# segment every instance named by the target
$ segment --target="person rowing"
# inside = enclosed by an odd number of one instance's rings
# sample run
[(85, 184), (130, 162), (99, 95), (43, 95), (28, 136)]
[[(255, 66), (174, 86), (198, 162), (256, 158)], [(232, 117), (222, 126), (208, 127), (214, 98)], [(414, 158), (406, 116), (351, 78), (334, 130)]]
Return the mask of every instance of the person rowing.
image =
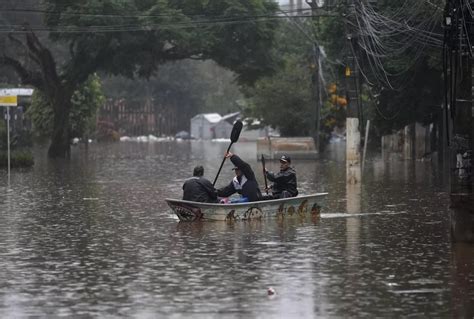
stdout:
[(228, 197), (236, 193), (240, 194), (241, 198), (240, 197), (239, 202), (251, 202), (260, 200), (262, 196), (254, 173), (250, 165), (244, 161), (238, 156), (228, 151), (225, 155), (225, 158), (229, 158), (235, 167), (233, 169), (235, 173), (234, 177), (228, 185), (224, 187), (217, 190), (217, 195), (220, 197)]
[(265, 174), (269, 181), (273, 182), (273, 185), (269, 188), (273, 191), (271, 197), (275, 199), (291, 197), (295, 197), (298, 195), (297, 184), (296, 172), (291, 166), (291, 157), (284, 155), (280, 159), (280, 172), (276, 173), (271, 172), (265, 169)]

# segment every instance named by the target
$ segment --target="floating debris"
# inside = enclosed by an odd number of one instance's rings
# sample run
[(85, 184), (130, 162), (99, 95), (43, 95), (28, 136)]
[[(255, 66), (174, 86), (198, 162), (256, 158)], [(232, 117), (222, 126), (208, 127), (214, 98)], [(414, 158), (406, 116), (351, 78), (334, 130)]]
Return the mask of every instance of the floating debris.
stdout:
[(271, 296), (276, 294), (276, 290), (275, 292), (274, 288), (270, 287), (268, 288), (267, 289), (267, 293), (270, 297)]

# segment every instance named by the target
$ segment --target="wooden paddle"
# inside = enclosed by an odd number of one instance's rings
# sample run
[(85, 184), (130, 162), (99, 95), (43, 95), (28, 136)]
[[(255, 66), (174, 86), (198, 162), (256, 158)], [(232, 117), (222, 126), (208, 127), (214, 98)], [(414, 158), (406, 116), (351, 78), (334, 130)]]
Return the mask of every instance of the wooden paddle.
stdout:
[[(238, 141), (243, 125), (243, 123), (239, 120), (238, 120), (234, 123), (230, 138), (231, 140), (231, 142), (226, 152), (227, 153), (229, 152), (232, 145), (234, 143)], [(222, 161), (217, 174), (214, 180), (213, 185), (214, 186), (217, 180), (224, 163), (226, 159), (225, 155)]]
[(263, 170), (264, 179), (265, 185), (265, 189), (267, 196), (268, 194), (268, 186), (266, 174), (265, 167), (265, 159), (263, 154), (261, 155), (261, 159)]

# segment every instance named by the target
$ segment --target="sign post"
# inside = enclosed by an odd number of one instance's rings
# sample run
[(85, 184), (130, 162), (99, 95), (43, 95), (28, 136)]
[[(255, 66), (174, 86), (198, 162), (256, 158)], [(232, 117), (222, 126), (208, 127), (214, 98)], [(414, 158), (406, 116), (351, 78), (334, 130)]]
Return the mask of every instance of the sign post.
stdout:
[(17, 106), (18, 101), (18, 97), (15, 95), (7, 95), (3, 94), (6, 92), (0, 92), (0, 106), (6, 106), (7, 108), (7, 159), (8, 165), (7, 163), (8, 169), (8, 187), (10, 184), (10, 131), (10, 106)]
[(7, 149), (8, 173), (8, 187), (10, 184), (10, 111), (10, 106), (7, 106)]

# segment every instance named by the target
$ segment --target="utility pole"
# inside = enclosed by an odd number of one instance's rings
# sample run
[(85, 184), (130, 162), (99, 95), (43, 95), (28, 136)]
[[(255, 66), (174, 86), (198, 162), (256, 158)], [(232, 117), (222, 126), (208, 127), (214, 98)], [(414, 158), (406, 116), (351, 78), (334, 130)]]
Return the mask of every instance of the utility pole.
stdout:
[(312, 77), (312, 86), (313, 98), (315, 102), (315, 108), (312, 116), (313, 120), (314, 126), (312, 126), (312, 136), (314, 140), (315, 144), (316, 150), (320, 151), (320, 115), (322, 102), (321, 99), (320, 71), (321, 64), (320, 57), (320, 49), (317, 43), (313, 43), (313, 61), (311, 67), (313, 72)]
[[(347, 53), (345, 74), (346, 84), (347, 107), (346, 122), (346, 182), (350, 184), (356, 184), (361, 182), (360, 136), (358, 111), (359, 95), (359, 72), (357, 64), (356, 49), (356, 44), (357, 40), (350, 22), (346, 21), (346, 39), (348, 44), (349, 52)], [(345, 19), (352, 19), (355, 14), (355, 4), (353, 0), (348, 5), (348, 15)]]
[(473, 31), (466, 31), (465, 25), (471, 25), (473, 20), (466, 6), (458, 1), (450, 0), (446, 4), (444, 25), (446, 29), (445, 38), (445, 44), (449, 50), (447, 56), (448, 61), (446, 69), (444, 70), (448, 85), (448, 104), (446, 113), (449, 131), (450, 191), (451, 239), (456, 242), (469, 242), (474, 243), (474, 195), (473, 158), (472, 160), (474, 131), (473, 122), (473, 75), (472, 68), (473, 48), (471, 44), (474, 38)]
[[(351, 184), (355, 184), (360, 183), (361, 179), (360, 128), (359, 130), (359, 71), (357, 65), (355, 48), (357, 39), (354, 34), (352, 24), (346, 21), (346, 34), (349, 50), (346, 61), (346, 92), (348, 104), (347, 108), (346, 129), (346, 181)], [(313, 49), (314, 53), (313, 84), (313, 95), (316, 103), (315, 122), (315, 141), (319, 148), (320, 112), (322, 104), (321, 98), (320, 77), (320, 69), (321, 65), (319, 44), (315, 43)], [(326, 12), (337, 5), (338, 1), (328, 1), (306, 0), (306, 3), (311, 6), (313, 18), (318, 16), (317, 11), (322, 12)], [(347, 4), (349, 13), (346, 19), (352, 19), (355, 15), (355, 4), (354, 0), (347, 0)]]
[[(313, 50), (312, 54), (313, 60), (311, 67), (313, 72), (312, 77), (312, 86), (313, 98), (315, 102), (315, 109), (312, 117), (314, 125), (311, 130), (311, 134), (314, 140), (316, 149), (319, 153), (320, 147), (320, 114), (322, 105), (321, 90), (320, 72), (321, 64), (321, 54), (319, 44), (314, 40), (313, 46)], [(317, 9), (319, 9), (317, 0), (306, 0), (306, 3), (311, 6), (312, 11), (312, 15), (313, 21), (317, 18)]]

